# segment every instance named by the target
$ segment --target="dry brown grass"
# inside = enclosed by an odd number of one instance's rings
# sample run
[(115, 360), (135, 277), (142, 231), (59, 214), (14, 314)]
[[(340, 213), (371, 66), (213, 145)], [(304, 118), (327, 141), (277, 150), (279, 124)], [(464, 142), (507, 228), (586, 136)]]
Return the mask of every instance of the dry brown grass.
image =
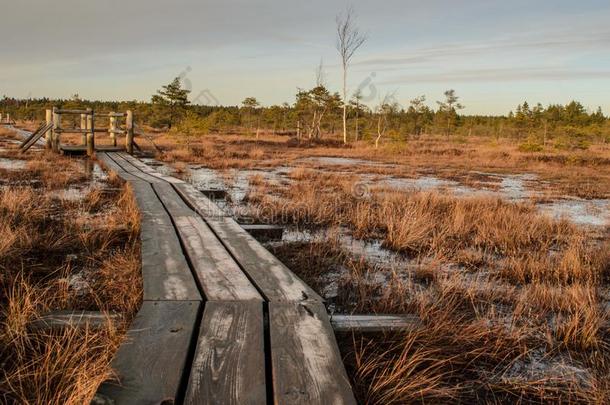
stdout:
[[(97, 188), (87, 189), (88, 178), (84, 173), (83, 162), (50, 154), (29, 154), (26, 170), (3, 170), (0, 193), (0, 300), (2, 309), (0, 315), (0, 402), (43, 404), (56, 403), (75, 404), (88, 403), (100, 383), (110, 375), (110, 361), (122, 338), (126, 326), (139, 306), (141, 291), (138, 236), (139, 232), (139, 215), (131, 190), (112, 176)], [(101, 330), (65, 328), (59, 331), (32, 329), (27, 326), (44, 313), (57, 309), (84, 309), (119, 313), (122, 317), (119, 323), (110, 322)], [(80, 189), (85, 193), (82, 198), (63, 199), (60, 192), (68, 187)]]
[[(446, 273), (435, 263), (427, 263), (423, 271), (428, 272), (424, 279), (403, 269), (382, 270), (362, 259), (355, 258), (337, 244), (332, 238), (312, 243), (295, 243), (278, 246), (272, 251), (318, 291), (323, 291), (330, 281), (325, 277), (331, 269), (344, 269), (337, 278), (338, 296), (328, 299), (334, 309), (342, 312), (369, 313), (403, 313), (418, 314), (423, 326), (403, 333), (380, 335), (343, 335), (340, 342), (348, 369), (361, 402), (374, 404), (433, 403), (550, 403), (608, 403), (608, 377), (610, 353), (607, 320), (599, 308), (598, 287), (586, 284), (560, 285), (540, 284), (512, 285), (492, 276), (471, 277), (468, 272)], [(382, 283), (376, 279), (381, 274), (387, 274)]]
[(415, 257), (428, 256), (474, 268), (486, 267), (514, 283), (546, 282), (567, 284), (576, 281), (596, 283), (608, 273), (603, 263), (607, 262), (606, 246), (597, 247), (588, 239), (585, 231), (565, 220), (554, 220), (537, 213), (534, 206), (506, 202), (498, 198), (479, 197), (461, 198), (435, 192), (378, 191), (365, 198), (353, 194), (359, 185), (352, 179), (337, 175), (298, 172), (291, 177), (296, 181), (286, 187), (272, 187), (258, 186), (248, 195), (248, 201), (256, 208), (252, 210), (253, 217), (266, 222), (280, 222), (313, 226), (348, 226), (355, 236), (362, 239), (373, 238), (382, 239), (385, 247)]
[(291, 243), (273, 248), (274, 253), (320, 293), (329, 286), (328, 269), (337, 271), (337, 295), (328, 300), (337, 311), (361, 313), (416, 313), (422, 320), (422, 328), (401, 334), (381, 336), (346, 336), (342, 342), (348, 367), (361, 402), (374, 404), (515, 402), (538, 403), (606, 403), (609, 399), (610, 331), (602, 293), (609, 279), (610, 258), (607, 240), (592, 239), (587, 231), (568, 222), (550, 219), (540, 214), (530, 205), (509, 203), (495, 198), (461, 198), (436, 192), (400, 192), (385, 190), (372, 191), (363, 198), (355, 191), (356, 177), (317, 173), (302, 168), (292, 172), (292, 185), (281, 187), (257, 183), (248, 197), (252, 215), (262, 221), (295, 224), (308, 228), (348, 228), (357, 238), (382, 240), (386, 248), (400, 253), (411, 264), (385, 269), (353, 255), (334, 236), (338, 231), (331, 231), (325, 239), (307, 243)]
[(347, 147), (331, 142), (321, 144), (297, 143), (291, 139), (281, 136), (266, 135), (257, 140), (251, 137), (227, 134), (202, 136), (186, 144), (179, 134), (164, 134), (156, 137), (155, 142), (166, 152), (158, 157), (167, 162), (186, 162), (204, 164), (208, 167), (217, 169), (263, 167), (269, 167), (298, 162), (316, 168), (316, 163), (305, 163), (300, 160), (307, 157), (331, 156), (370, 160), (385, 164), (374, 168), (353, 166), (336, 167), (337, 170), (347, 169), (356, 173), (372, 172), (400, 177), (411, 177), (423, 173), (478, 186), (479, 182), (471, 183), (472, 171), (479, 171), (499, 173), (534, 173), (554, 185), (547, 190), (555, 198), (564, 194), (587, 198), (610, 198), (610, 146), (606, 144), (597, 144), (585, 151), (565, 151), (549, 148), (537, 153), (520, 152), (517, 143), (509, 139), (498, 140), (487, 138), (472, 137), (465, 141), (447, 141), (445, 137), (429, 136), (403, 143), (387, 143), (375, 151), (368, 142), (360, 142)]

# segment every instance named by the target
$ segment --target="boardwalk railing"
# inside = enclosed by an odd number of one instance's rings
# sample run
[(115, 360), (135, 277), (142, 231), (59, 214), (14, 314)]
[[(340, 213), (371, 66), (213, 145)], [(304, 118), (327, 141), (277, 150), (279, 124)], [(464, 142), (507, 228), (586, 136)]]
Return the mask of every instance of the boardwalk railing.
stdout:
[[(88, 156), (93, 156), (95, 150), (116, 151), (123, 150), (130, 154), (133, 154), (134, 140), (134, 119), (132, 111), (127, 111), (123, 113), (110, 112), (106, 113), (97, 113), (92, 109), (89, 108), (84, 110), (73, 109), (62, 109), (54, 107), (46, 110), (46, 124), (51, 127), (44, 133), (46, 141), (46, 147), (56, 152), (71, 153), (86, 152)], [(64, 128), (62, 125), (62, 115), (80, 115), (80, 128)], [(66, 145), (61, 143), (61, 135), (67, 133), (73, 133), (82, 134), (81, 141), (81, 145)], [(96, 134), (104, 133), (109, 135), (111, 142), (111, 146), (100, 148), (95, 145)], [(98, 117), (104, 117), (109, 119), (109, 126), (106, 128), (95, 128), (95, 122)], [(125, 135), (124, 148), (117, 146), (117, 135)], [(124, 127), (121, 127), (119, 120), (124, 119)]]
[(16, 123), (11, 119), (10, 113), (0, 113), (0, 124), (13, 125)]
[(131, 185), (141, 212), (141, 230), (143, 293), (143, 303), (112, 363), (117, 377), (104, 383), (98, 389), (96, 400), (114, 404), (307, 404), (356, 404), (322, 298), (261, 245), (233, 219), (191, 185), (173, 177), (162, 175), (129, 154), (97, 152), (97, 158)]

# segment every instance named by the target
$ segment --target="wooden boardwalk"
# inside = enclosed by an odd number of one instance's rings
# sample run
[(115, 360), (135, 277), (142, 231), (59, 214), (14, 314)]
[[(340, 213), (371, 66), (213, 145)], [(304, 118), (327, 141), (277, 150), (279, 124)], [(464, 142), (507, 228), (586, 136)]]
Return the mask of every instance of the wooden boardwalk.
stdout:
[(309, 405), (356, 404), (322, 298), (270, 253), (236, 222), (194, 187), (178, 179), (161, 174), (127, 153), (98, 152), (97, 156), (108, 168), (130, 183), (141, 211), (142, 270), (144, 289), (143, 304), (113, 362), (118, 378), (100, 385), (97, 398), (115, 404), (305, 404)]

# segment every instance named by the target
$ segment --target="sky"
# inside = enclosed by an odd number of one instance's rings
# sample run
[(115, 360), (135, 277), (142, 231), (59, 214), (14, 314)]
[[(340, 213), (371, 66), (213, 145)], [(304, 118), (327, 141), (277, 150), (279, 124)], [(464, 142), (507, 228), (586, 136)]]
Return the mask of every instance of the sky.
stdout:
[(368, 105), (373, 106), (389, 93), (403, 106), (422, 94), (433, 107), (447, 89), (455, 89), (468, 114), (505, 114), (521, 102), (566, 103), (575, 98), (591, 109), (601, 106), (607, 115), (610, 109), (610, 0), (469, 0), (379, 0), (327, 1), (265, 0), (103, 0), (0, 0), (0, 95), (22, 98), (42, 96), (68, 98), (77, 93), (84, 99), (119, 100), (148, 100), (157, 89), (179, 75), (195, 103), (233, 105), (252, 95), (264, 105), (294, 102), (297, 89), (315, 86), (317, 66), (323, 63), (326, 85), (335, 92), (341, 89), (341, 70), (336, 45), (335, 17), (351, 6), (355, 10), (358, 26), (368, 39), (354, 57), (347, 77), (350, 94), (360, 88)]

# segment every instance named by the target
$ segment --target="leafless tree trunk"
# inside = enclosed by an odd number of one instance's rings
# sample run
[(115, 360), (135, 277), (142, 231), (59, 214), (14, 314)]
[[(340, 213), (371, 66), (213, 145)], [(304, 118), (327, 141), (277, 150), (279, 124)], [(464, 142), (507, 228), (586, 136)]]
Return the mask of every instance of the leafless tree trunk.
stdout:
[(359, 135), (359, 105), (357, 105), (356, 111), (356, 115), (355, 120), (356, 118), (355, 129), (355, 141), (358, 141)]
[(358, 29), (355, 25), (353, 8), (349, 7), (344, 15), (340, 15), (336, 17), (337, 29), (337, 49), (340, 55), (343, 72), (343, 138), (344, 144), (347, 144), (347, 74), (350, 61), (357, 49), (361, 47), (366, 40), (366, 36), (360, 33)]
[(385, 127), (384, 123), (385, 121), (385, 117), (381, 112), (378, 118), (377, 134), (377, 137), (375, 141), (375, 149), (378, 149), (379, 142), (382, 136), (385, 131)]

